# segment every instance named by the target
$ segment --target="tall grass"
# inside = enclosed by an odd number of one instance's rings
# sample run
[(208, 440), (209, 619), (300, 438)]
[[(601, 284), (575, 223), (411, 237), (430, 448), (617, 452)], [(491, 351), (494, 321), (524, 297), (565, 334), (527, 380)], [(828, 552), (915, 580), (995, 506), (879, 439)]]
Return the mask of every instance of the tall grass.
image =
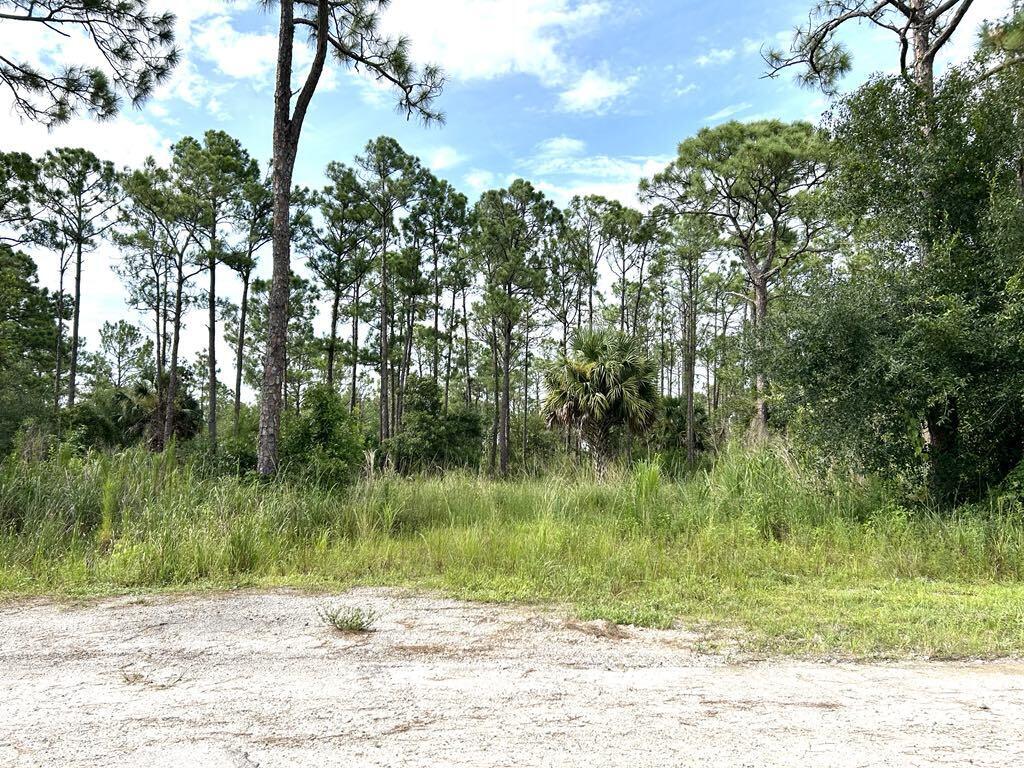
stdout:
[(235, 585), (339, 586), (360, 583), (426, 587), (476, 599), (548, 601), (570, 604), (581, 617), (662, 626), (679, 620), (703, 627), (710, 640), (786, 650), (864, 654), (919, 653), (946, 655), (1024, 653), (1024, 523), (1011, 514), (941, 515), (901, 508), (879, 484), (848, 476), (820, 477), (804, 469), (779, 445), (753, 451), (730, 447), (711, 467), (680, 482), (669, 481), (653, 461), (604, 480), (555, 478), (502, 482), (465, 474), (407, 479), (384, 476), (354, 486), (330, 490), (207, 474), (195, 465), (138, 451), (81, 456), (59, 451), (42, 462), (9, 461), (0, 468), (0, 591), (77, 593)]

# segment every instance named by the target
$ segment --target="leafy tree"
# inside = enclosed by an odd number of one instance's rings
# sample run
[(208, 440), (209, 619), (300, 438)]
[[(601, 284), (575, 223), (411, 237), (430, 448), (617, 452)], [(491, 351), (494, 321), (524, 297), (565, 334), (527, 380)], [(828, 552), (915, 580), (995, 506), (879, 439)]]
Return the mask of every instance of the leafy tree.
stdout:
[(394, 303), (392, 294), (393, 262), (400, 245), (400, 233), (397, 222), (398, 212), (409, 209), (421, 194), (422, 169), (418, 160), (404, 151), (395, 139), (380, 137), (367, 145), (363, 155), (355, 158), (360, 181), (366, 194), (366, 203), (372, 211), (372, 233), (370, 245), (376, 257), (378, 277), (378, 321), (380, 373), (380, 441), (384, 441), (398, 430), (397, 392), (391, 343), (394, 331)]
[(547, 374), (548, 394), (542, 409), (550, 426), (559, 426), (577, 434), (589, 447), (599, 471), (603, 472), (608, 462), (614, 455), (613, 437), (615, 430), (626, 429), (631, 435), (642, 436), (655, 426), (659, 407), (655, 367), (637, 339), (611, 330), (581, 331), (573, 340), (573, 354), (557, 361)]
[[(600, 298), (597, 290), (599, 285), (601, 266), (606, 262), (611, 245), (605, 225), (605, 213), (610, 204), (607, 199), (599, 196), (588, 196), (584, 198), (577, 196), (571, 200), (565, 213), (572, 238), (571, 242), (585, 268), (586, 313), (581, 306), (578, 317), (582, 318), (585, 313), (587, 319), (587, 328), (593, 331), (595, 316), (595, 298)], [(581, 290), (580, 300), (582, 306), (583, 292)]]
[[(311, 384), (322, 347), (314, 332), (314, 326), (320, 294), (316, 286), (298, 275), (294, 275), (290, 292), (291, 297), (288, 310), (288, 341), (285, 379), (283, 383), (283, 392), (288, 399), (284, 401), (297, 411), (301, 409), (304, 392)], [(253, 284), (249, 299), (250, 305), (247, 315), (252, 319), (245, 368), (247, 380), (255, 386), (259, 382), (268, 343), (269, 319), (267, 308), (271, 286), (268, 280), (256, 279)], [(233, 340), (237, 330), (230, 321), (227, 328), (229, 341)]]
[(241, 395), (244, 364), (250, 288), (259, 253), (272, 239), (272, 192), (269, 180), (250, 179), (243, 183), (235, 202), (234, 223), (244, 235), (243, 243), (226, 256), (225, 262), (238, 276), (242, 283), (242, 290), (235, 336), (235, 378), (233, 414), (233, 435), (237, 442), (240, 436), (242, 400)]
[[(180, 416), (177, 411), (180, 403), (180, 344), (185, 312), (195, 299), (191, 283), (206, 267), (198, 249), (202, 212), (195, 199), (181, 191), (182, 186), (174, 174), (150, 161), (142, 169), (134, 171), (123, 182), (132, 208), (138, 212), (134, 219), (154, 225), (155, 240), (152, 244), (155, 252), (167, 260), (168, 268), (167, 303), (164, 316), (170, 318), (170, 349), (166, 375), (167, 382), (162, 401), (166, 410), (163, 439), (165, 446), (179, 432)], [(136, 232), (144, 244), (148, 231)]]
[(325, 172), (330, 183), (312, 199), (318, 208), (321, 225), (316, 227), (310, 219), (306, 219), (300, 227), (304, 248), (311, 253), (306, 263), (329, 298), (331, 310), (327, 347), (326, 380), (329, 387), (334, 387), (338, 349), (338, 329), (343, 297), (351, 291), (353, 332), (353, 393), (354, 397), (358, 347), (358, 306), (362, 296), (363, 284), (370, 269), (369, 261), (365, 256), (365, 246), (371, 237), (373, 209), (353, 169), (340, 163), (330, 163)]
[[(39, 210), (35, 222), (35, 240), (60, 252), (62, 276), (69, 257), (74, 259), (74, 290), (72, 304), (72, 333), (67, 395), (68, 405), (73, 406), (76, 398), (80, 343), (80, 327), (83, 256), (97, 247), (99, 240), (116, 222), (114, 211), (120, 202), (117, 176), (111, 163), (100, 160), (88, 150), (62, 148), (46, 153), (41, 163), (34, 198)], [(63, 306), (58, 306), (58, 314), (62, 315)], [(62, 354), (58, 350), (58, 363)]]
[[(277, 469), (277, 447), (282, 406), (282, 386), (285, 375), (287, 311), (291, 272), (290, 259), (292, 178), (302, 129), (309, 106), (321, 80), (328, 57), (331, 53), (344, 66), (359, 67), (399, 90), (399, 107), (410, 116), (415, 114), (428, 121), (442, 119), (431, 107), (443, 84), (443, 76), (436, 67), (429, 66), (418, 72), (409, 61), (407, 39), (392, 40), (379, 33), (378, 12), (387, 6), (387, 0), (276, 0), (280, 10), (272, 155), (273, 181), (273, 281), (269, 305), (269, 340), (262, 386), (258, 470), (263, 475), (272, 475)], [(293, 89), (293, 63), (295, 36), (298, 31), (308, 32), (315, 49), (312, 63), (297, 93)]]
[(511, 394), (511, 377), (515, 347), (515, 330), (529, 305), (542, 292), (545, 282), (544, 257), (546, 245), (556, 236), (559, 215), (553, 204), (529, 183), (520, 179), (506, 189), (487, 191), (476, 205), (473, 244), (484, 279), (483, 312), (493, 325), (496, 374), (500, 370), (501, 382), (495, 393), (499, 471), (506, 476), (509, 469)]
[(700, 307), (702, 281), (709, 259), (718, 247), (720, 230), (718, 223), (712, 218), (686, 217), (675, 223), (670, 247), (674, 261), (673, 265), (678, 281), (681, 316), (683, 323), (683, 402), (685, 410), (685, 443), (687, 464), (693, 466), (698, 448), (695, 389), (698, 348), (698, 315)]
[(39, 287), (34, 263), (29, 257), (0, 243), (0, 454), (9, 451), (13, 437), (20, 424), (28, 418), (40, 418), (48, 415), (47, 403), (51, 377), (54, 369), (54, 341), (57, 334), (52, 298), (45, 289)]
[(357, 475), (363, 460), (363, 443), (357, 423), (348, 411), (343, 400), (335, 390), (325, 385), (318, 385), (308, 390), (302, 409), (286, 422), (282, 450), (282, 457), (288, 469), (307, 480), (328, 487), (347, 484)]
[(113, 117), (119, 111), (121, 94), (125, 94), (136, 107), (150, 96), (156, 86), (167, 78), (179, 59), (173, 44), (175, 17), (169, 13), (152, 13), (145, 0), (0, 0), (0, 21), (6, 27), (21, 22), (25, 30), (65, 37), (78, 33), (86, 35), (104, 64), (97, 67), (84, 64), (68, 66), (57, 72), (45, 72), (28, 63), (0, 56), (0, 80), (11, 94), (15, 112), (26, 118), (51, 126), (65, 122), (81, 109), (101, 119)]
[(105, 322), (100, 330), (100, 353), (111, 384), (118, 389), (123, 389), (139, 379), (146, 368), (150, 351), (146, 344), (142, 333), (135, 325), (124, 320), (120, 320), (115, 323)]
[[(609, 245), (606, 259), (616, 280), (615, 286), (619, 300), (617, 316), (619, 329), (622, 333), (633, 334), (637, 332), (641, 297), (648, 268), (656, 246), (656, 233), (651, 220), (639, 212), (614, 201), (603, 201), (602, 226), (604, 237)], [(635, 302), (626, 302), (629, 294), (633, 293)]]
[(865, 465), (918, 483), (924, 480), (933, 499), (949, 503), (975, 496), (1002, 478), (1020, 459), (1024, 431), (1016, 350), (1020, 336), (1004, 319), (1013, 315), (1013, 285), (1020, 268), (1022, 206), (1016, 164), (1019, 135), (1015, 78), (1010, 71), (979, 84), (970, 72), (953, 72), (938, 83), (931, 106), (931, 132), (907, 131), (925, 108), (915, 92), (897, 78), (877, 78), (846, 99), (835, 112), (836, 168), (827, 192), (831, 214), (851, 232), (846, 267), (810, 294), (805, 311), (792, 308), (787, 331), (774, 348), (782, 394), (794, 424), (818, 442), (846, 452)]
[(206, 131), (201, 142), (190, 137), (180, 140), (172, 149), (172, 170), (183, 194), (188, 195), (197, 215), (196, 240), (201, 243), (203, 263), (208, 276), (207, 307), (208, 312), (207, 383), (207, 412), (208, 448), (214, 454), (217, 448), (217, 360), (216, 356), (217, 328), (217, 265), (229, 258), (233, 250), (226, 242), (228, 225), (235, 220), (239, 207), (244, 204), (241, 195), (246, 186), (259, 182), (259, 166), (237, 140), (222, 131)]
[(14, 153), (0, 152), (0, 243), (7, 242), (15, 244), (25, 239), (25, 224), (31, 219), (32, 201), (38, 177), (38, 166), (30, 156), (24, 153)]
[(447, 470), (459, 468), (473, 469), (479, 466), (483, 444), (483, 426), (478, 412), (470, 407), (464, 406), (445, 412), (442, 387), (430, 378), (413, 375), (407, 384), (403, 431), (383, 445), (388, 457), (399, 472), (408, 473), (431, 470)]
[[(660, 203), (677, 215), (714, 219), (720, 223), (727, 245), (739, 255), (752, 291), (752, 316), (754, 332), (762, 332), (768, 321), (772, 289), (784, 277), (788, 267), (821, 250), (819, 239), (828, 228), (811, 196), (827, 175), (829, 147), (826, 140), (816, 128), (806, 123), (785, 124), (778, 121), (759, 121), (751, 123), (732, 122), (704, 130), (680, 144), (677, 158), (663, 172), (641, 183), (642, 198)], [(762, 433), (768, 423), (768, 382), (763, 370), (754, 373), (758, 398), (753, 428)]]
[[(433, 287), (433, 300), (432, 309), (433, 333), (431, 337), (431, 373), (435, 382), (439, 382), (442, 335), (440, 327), (441, 312), (441, 299), (450, 263), (456, 252), (462, 247), (468, 221), (467, 198), (456, 190), (447, 182), (431, 175), (426, 178), (426, 188), (423, 200), (414, 214), (417, 224), (423, 228), (423, 237), (428, 249), (431, 262), (431, 280)], [(451, 340), (450, 328), (445, 338), (450, 351)], [(450, 315), (454, 315), (455, 290), (452, 294), (453, 306)]]
[(167, 366), (171, 304), (169, 292), (173, 262), (163, 247), (164, 228), (160, 219), (161, 211), (140, 182), (147, 173), (155, 173), (155, 163), (149, 160), (140, 175), (131, 174), (125, 186), (129, 192), (126, 203), (122, 205), (119, 226), (112, 233), (112, 239), (120, 248), (123, 260), (113, 268), (127, 289), (128, 304), (152, 319), (153, 351), (155, 370), (154, 388), (157, 398), (161, 398)]

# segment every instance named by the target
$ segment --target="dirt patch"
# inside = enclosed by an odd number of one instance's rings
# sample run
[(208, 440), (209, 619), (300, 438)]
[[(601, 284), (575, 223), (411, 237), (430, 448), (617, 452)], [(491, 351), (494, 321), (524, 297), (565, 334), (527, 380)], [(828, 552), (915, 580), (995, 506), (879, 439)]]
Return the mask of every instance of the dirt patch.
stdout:
[(332, 765), (375, 766), (699, 766), (1024, 766), (1024, 666), (1015, 662), (864, 664), (779, 660), (735, 662), (727, 657), (699, 653), (699, 635), (576, 621), (545, 611), (470, 604), (382, 590), (355, 590), (328, 602), (376, 611), (375, 632), (356, 639), (325, 627), (315, 612), (326, 597), (290, 592), (123, 598), (66, 604), (38, 599), (4, 603), (0, 612), (0, 766), (205, 766), (211, 768), (275, 768)]

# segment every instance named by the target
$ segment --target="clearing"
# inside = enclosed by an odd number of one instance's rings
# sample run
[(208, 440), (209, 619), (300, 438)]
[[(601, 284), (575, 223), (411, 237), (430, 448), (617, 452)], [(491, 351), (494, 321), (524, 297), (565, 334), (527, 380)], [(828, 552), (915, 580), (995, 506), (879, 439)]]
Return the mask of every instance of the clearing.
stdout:
[[(0, 602), (0, 766), (186, 766), (249, 768), (338, 765), (367, 766), (837, 766), (1024, 765), (1024, 662), (909, 662), (878, 664), (757, 658), (708, 652), (699, 636), (680, 630), (639, 629), (573, 621), (552, 610), (475, 604), (380, 589), (357, 589), (333, 598), (287, 591), (129, 597), (75, 602), (19, 599)], [(373, 633), (347, 636), (325, 625), (316, 614), (323, 604), (371, 609), (379, 615)]]

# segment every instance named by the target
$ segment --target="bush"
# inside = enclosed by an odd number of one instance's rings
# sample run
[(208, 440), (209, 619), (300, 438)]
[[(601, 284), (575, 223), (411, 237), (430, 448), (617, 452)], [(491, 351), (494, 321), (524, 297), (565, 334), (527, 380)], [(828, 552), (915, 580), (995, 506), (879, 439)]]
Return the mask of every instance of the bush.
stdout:
[(403, 428), (400, 434), (386, 441), (382, 448), (397, 471), (406, 474), (430, 470), (444, 470), (461, 468), (474, 469), (479, 466), (483, 443), (483, 427), (479, 414), (468, 406), (459, 405), (444, 413), (441, 387), (430, 379), (412, 375), (407, 382)]
[(319, 485), (327, 487), (349, 483), (357, 477), (363, 461), (364, 444), (358, 424), (348, 411), (345, 403), (338, 393), (326, 385), (320, 385), (307, 390), (301, 414), (288, 416), (283, 425), (280, 456), (285, 469)]
[[(666, 468), (675, 474), (686, 466), (687, 455), (686, 446), (687, 415), (686, 410), (686, 399), (673, 397), (663, 399), (663, 416), (650, 440), (655, 451), (661, 455)], [(711, 425), (704, 402), (698, 399), (694, 402), (695, 442), (695, 450), (698, 457), (714, 449), (714, 440)]]

